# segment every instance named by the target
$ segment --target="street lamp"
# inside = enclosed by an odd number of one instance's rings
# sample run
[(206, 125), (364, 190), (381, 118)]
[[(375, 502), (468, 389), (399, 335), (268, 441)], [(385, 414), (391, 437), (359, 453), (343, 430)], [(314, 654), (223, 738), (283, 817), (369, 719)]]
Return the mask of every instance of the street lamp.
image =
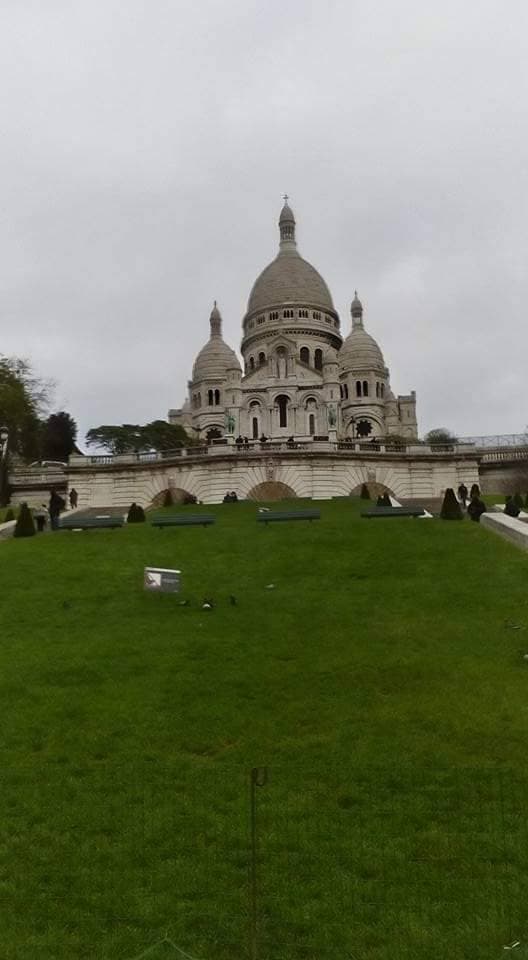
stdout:
[(9, 435), (7, 427), (1, 425), (0, 430), (0, 506), (6, 506), (9, 501), (9, 489), (7, 471), (7, 459), (8, 439)]

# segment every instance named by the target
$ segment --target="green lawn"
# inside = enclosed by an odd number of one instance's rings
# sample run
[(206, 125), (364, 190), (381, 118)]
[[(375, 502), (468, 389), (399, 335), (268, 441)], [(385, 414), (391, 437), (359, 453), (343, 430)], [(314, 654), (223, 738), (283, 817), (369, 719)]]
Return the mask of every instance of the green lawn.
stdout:
[[(254, 504), (179, 508), (217, 514), (215, 527), (156, 530), (142, 524), (114, 531), (68, 532), (0, 543), (1, 620), (0, 953), (2, 960), (118, 960), (176, 958), (165, 936), (194, 957), (230, 959), (248, 956), (249, 770), (267, 765), (269, 783), (258, 790), (259, 957), (263, 960), (376, 960), (499, 959), (507, 943), (528, 936), (525, 906), (528, 892), (527, 800), (528, 652), (527, 555), (470, 521), (359, 519), (360, 501), (321, 502), (321, 522), (257, 525)], [(182, 569), (182, 597), (144, 594), (141, 581), (144, 564)], [(201, 610), (204, 596), (216, 601), (213, 611)]]

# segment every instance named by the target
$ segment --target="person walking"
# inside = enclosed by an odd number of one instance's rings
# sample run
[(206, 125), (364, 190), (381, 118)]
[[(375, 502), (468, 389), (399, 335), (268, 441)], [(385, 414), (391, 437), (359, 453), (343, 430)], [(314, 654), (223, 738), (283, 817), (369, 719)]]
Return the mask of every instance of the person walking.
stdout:
[(47, 508), (45, 504), (41, 504), (38, 508), (34, 510), (34, 517), (36, 521), (37, 528), (37, 532), (44, 532), (46, 525), (48, 516), (48, 512)]
[(69, 495), (70, 506), (71, 510), (76, 509), (78, 501), (78, 494), (75, 488), (71, 488)]

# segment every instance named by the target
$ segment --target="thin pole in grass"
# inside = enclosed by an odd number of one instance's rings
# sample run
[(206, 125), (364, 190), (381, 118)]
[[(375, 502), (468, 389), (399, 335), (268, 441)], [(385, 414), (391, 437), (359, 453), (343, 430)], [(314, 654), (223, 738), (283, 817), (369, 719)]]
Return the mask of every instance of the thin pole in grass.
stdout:
[(257, 825), (257, 790), (267, 784), (268, 776), (266, 767), (261, 768), (252, 768), (250, 776), (250, 804), (251, 854), (250, 877), (250, 956), (251, 960), (257, 960), (258, 956), (258, 888), (257, 865), (258, 842)]

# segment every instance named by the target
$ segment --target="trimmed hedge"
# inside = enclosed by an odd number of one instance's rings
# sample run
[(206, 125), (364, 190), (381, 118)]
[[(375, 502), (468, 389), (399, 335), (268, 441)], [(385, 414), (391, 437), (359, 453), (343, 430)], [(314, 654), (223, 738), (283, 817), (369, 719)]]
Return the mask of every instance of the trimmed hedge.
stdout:
[(32, 514), (26, 502), (21, 505), (20, 511), (14, 531), (13, 537), (18, 538), (34, 536), (36, 532)]
[(138, 523), (145, 522), (146, 518), (145, 513), (142, 507), (138, 505), (134, 502), (132, 503), (127, 516), (127, 523)]
[(168, 488), (165, 492), (163, 500), (163, 507), (170, 507), (174, 505), (174, 503), (172, 495), (170, 488)]
[(368, 489), (367, 483), (363, 483), (361, 487), (360, 497), (361, 499), (370, 500), (371, 498), (370, 493)]
[(470, 494), (470, 499), (473, 499), (475, 497), (480, 498), (480, 489), (478, 484), (474, 483), (471, 487)]
[(444, 497), (440, 514), (440, 517), (445, 520), (463, 520), (463, 514), (460, 505), (452, 488), (447, 488)]

